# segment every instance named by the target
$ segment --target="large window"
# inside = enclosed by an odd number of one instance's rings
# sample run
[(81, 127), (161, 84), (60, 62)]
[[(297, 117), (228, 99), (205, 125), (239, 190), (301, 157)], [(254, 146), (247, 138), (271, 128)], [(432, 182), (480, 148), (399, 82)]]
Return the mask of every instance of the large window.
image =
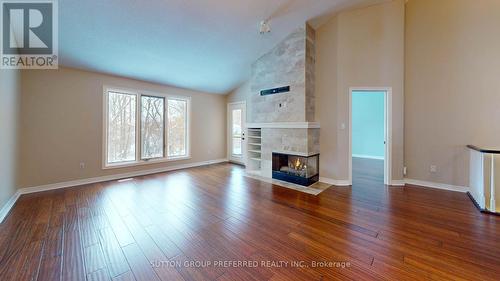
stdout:
[(177, 97), (171, 97), (167, 95), (155, 94), (144, 94), (132, 91), (105, 89), (105, 152), (104, 167), (109, 168), (189, 158), (189, 152), (188, 115), (190, 103), (189, 98)]

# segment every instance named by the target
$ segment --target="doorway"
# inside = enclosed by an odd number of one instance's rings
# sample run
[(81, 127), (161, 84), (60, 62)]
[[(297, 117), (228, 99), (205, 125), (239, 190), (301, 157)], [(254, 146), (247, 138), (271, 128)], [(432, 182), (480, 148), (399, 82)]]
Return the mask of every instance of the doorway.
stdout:
[(234, 103), (229, 103), (227, 108), (228, 120), (228, 155), (229, 161), (239, 164), (245, 165), (246, 161), (246, 140), (245, 136), (246, 130), (246, 102), (236, 102)]
[(349, 94), (349, 172), (349, 180), (351, 184), (381, 183), (380, 185), (391, 185), (391, 132), (391, 88), (351, 88)]

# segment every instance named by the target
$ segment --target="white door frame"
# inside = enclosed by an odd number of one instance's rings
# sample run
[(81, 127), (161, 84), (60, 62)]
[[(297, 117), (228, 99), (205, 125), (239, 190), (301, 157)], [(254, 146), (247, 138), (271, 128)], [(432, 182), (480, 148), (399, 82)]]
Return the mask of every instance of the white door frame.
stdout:
[[(233, 162), (239, 164), (246, 165), (247, 145), (246, 147), (247, 140), (245, 136), (246, 134), (246, 101), (242, 101), (238, 102), (232, 102), (227, 104), (227, 155), (228, 161)], [(234, 158), (232, 155), (232, 119), (231, 114), (232, 114), (231, 110), (233, 106), (241, 106), (243, 110), (242, 113), (242, 133), (243, 137), (242, 146), (242, 155), (241, 159)]]
[(349, 135), (349, 184), (352, 185), (352, 93), (356, 91), (372, 91), (385, 92), (385, 96), (384, 123), (385, 146), (384, 167), (384, 184), (388, 185), (392, 185), (392, 87), (350, 87), (349, 90)]

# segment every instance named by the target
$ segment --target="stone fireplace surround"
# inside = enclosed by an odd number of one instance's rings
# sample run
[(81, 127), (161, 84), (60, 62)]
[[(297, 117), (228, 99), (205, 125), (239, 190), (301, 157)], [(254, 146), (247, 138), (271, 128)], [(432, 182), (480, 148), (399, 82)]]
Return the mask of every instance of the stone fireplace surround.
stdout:
[(319, 154), (319, 135), (320, 131), (318, 123), (301, 122), (303, 123), (286, 122), (288, 123), (247, 123), (247, 128), (261, 128), (262, 143), (261, 152), (261, 165), (259, 173), (262, 176), (268, 178), (272, 178), (272, 153), (279, 153), (290, 154), (308, 156), (314, 154)]
[[(250, 82), (250, 95), (247, 99), (248, 117), (247, 128), (256, 128), (261, 130), (261, 150), (260, 169), (255, 170), (255, 165), (246, 165), (253, 168), (252, 172), (266, 178), (272, 178), (272, 152), (307, 156), (320, 153), (319, 146), (320, 124), (314, 121), (315, 109), (314, 84), (315, 76), (314, 70), (315, 60), (315, 31), (307, 23), (287, 36), (284, 40), (252, 64), (252, 72)], [(290, 86), (290, 92), (262, 96), (259, 91), (284, 86)]]
[(261, 179), (268, 179), (269, 182), (315, 195), (319, 194), (331, 185), (322, 184), (318, 182), (307, 188), (299, 184), (291, 183), (286, 183), (281, 180), (277, 181), (273, 179), (272, 163), (273, 153), (278, 153), (304, 156), (319, 155), (320, 151), (319, 141), (320, 137), (320, 124), (315, 122), (279, 122), (275, 123), (247, 123), (248, 128), (257, 128), (261, 129), (261, 153), (260, 168), (256, 170), (248, 167), (256, 167), (253, 165), (247, 165), (247, 173), (252, 176), (257, 176)]

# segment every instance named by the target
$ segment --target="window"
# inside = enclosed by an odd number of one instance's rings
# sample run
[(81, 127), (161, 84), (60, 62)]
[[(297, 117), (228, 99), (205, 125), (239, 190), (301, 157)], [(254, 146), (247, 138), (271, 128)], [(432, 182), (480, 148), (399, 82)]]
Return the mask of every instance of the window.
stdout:
[(241, 156), (242, 154), (242, 119), (241, 121), (242, 110), (240, 109), (233, 109), (232, 112), (232, 154), (235, 156)]
[(181, 157), (186, 156), (187, 148), (186, 150), (187, 130), (187, 102), (184, 100), (173, 99), (169, 99), (168, 102), (168, 157)]
[(160, 158), (164, 157), (164, 111), (165, 113), (164, 104), (164, 98), (148, 96), (141, 96), (141, 125), (142, 159), (147, 159)]
[(136, 152), (136, 96), (134, 95), (113, 92), (109, 92), (108, 97), (108, 159), (108, 163), (114, 163), (136, 161)]
[(189, 158), (189, 131), (188, 115), (190, 103), (190, 99), (181, 97), (171, 97), (167, 95), (155, 94), (144, 94), (140, 92), (105, 89), (105, 135), (104, 167), (107, 168), (127, 166)]

